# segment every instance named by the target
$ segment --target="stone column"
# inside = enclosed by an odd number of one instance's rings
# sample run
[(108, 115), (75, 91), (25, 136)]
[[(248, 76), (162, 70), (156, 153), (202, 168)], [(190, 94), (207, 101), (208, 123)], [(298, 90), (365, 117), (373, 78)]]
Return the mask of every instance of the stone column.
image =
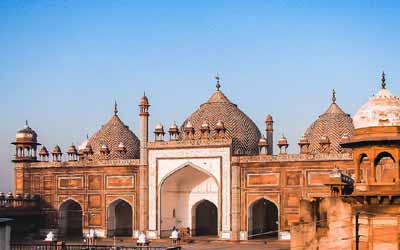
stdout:
[(240, 194), (240, 166), (236, 165), (233, 165), (231, 171), (232, 180), (231, 187), (232, 185), (232, 190), (231, 205), (232, 203), (231, 212), (231, 221), (232, 225), (231, 240), (236, 241), (238, 241), (240, 238), (240, 206), (241, 199)]

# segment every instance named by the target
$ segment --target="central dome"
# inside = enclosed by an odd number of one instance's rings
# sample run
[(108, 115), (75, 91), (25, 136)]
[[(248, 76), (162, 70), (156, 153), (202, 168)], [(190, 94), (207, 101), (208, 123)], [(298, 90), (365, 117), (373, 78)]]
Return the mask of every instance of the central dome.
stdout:
[(261, 134), (255, 123), (223, 94), (219, 89), (219, 84), (217, 84), (217, 90), (213, 95), (185, 120), (181, 128), (182, 132), (189, 120), (195, 131), (195, 138), (200, 138), (202, 124), (208, 123), (211, 133), (211, 137), (216, 135), (215, 129), (218, 122), (222, 121), (226, 129), (226, 138), (232, 139), (232, 150), (234, 155), (253, 155), (258, 153), (258, 144)]

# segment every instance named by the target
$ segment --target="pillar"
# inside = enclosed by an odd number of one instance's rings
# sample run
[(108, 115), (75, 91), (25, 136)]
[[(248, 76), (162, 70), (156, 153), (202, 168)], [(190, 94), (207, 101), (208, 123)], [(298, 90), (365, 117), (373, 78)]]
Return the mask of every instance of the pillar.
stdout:
[(232, 225), (231, 240), (236, 241), (240, 239), (240, 207), (241, 200), (240, 195), (240, 166), (236, 165), (233, 165), (231, 170), (232, 178), (232, 184), (231, 182), (232, 188), (231, 207)]

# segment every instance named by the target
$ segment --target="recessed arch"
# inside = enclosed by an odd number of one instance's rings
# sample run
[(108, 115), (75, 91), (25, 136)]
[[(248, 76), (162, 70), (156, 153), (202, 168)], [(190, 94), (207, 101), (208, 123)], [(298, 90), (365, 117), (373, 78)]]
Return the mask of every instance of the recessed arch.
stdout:
[(251, 239), (268, 238), (272, 238), (277, 237), (279, 228), (279, 212), (278, 205), (272, 200), (263, 197), (251, 202), (248, 208), (248, 238)]
[(111, 237), (116, 236), (132, 236), (133, 230), (133, 207), (130, 202), (125, 199), (121, 198), (116, 198), (108, 204), (107, 209), (107, 236)]
[(82, 226), (83, 218), (82, 207), (79, 202), (73, 199), (67, 199), (60, 204), (58, 210), (59, 216), (58, 220), (59, 226), (59, 236), (66, 238), (77, 238), (82, 236)]
[[(173, 228), (189, 228), (192, 232), (193, 226), (193, 222), (196, 218), (193, 213), (192, 209), (194, 204), (198, 205), (201, 200), (209, 200), (217, 209), (217, 214), (220, 214), (220, 202), (219, 185), (214, 175), (190, 162), (187, 162), (169, 173), (161, 180), (158, 189), (160, 199), (158, 200), (159, 222), (159, 232), (161, 237), (166, 237), (170, 235)], [(217, 216), (217, 226), (219, 230), (220, 218)]]

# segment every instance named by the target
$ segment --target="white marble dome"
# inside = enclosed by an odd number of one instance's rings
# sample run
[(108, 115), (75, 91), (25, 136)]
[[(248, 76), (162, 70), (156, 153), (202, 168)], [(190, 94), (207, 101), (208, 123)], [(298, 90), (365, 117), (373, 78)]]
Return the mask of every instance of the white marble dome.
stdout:
[(383, 86), (378, 93), (370, 98), (356, 113), (353, 118), (353, 122), (355, 129), (362, 128), (370, 127), (387, 126), (400, 126), (400, 101), (399, 97), (393, 95)]

